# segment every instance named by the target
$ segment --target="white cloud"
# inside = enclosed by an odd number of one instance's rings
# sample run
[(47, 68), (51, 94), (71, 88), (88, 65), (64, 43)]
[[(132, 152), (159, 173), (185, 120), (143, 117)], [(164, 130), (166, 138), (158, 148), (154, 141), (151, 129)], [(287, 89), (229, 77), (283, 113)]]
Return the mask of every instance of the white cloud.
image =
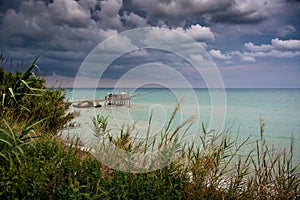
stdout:
[(200, 63), (204, 61), (204, 59), (202, 55), (198, 54), (191, 54), (190, 57), (192, 61), (196, 63)]
[(228, 55), (223, 54), (220, 50), (217, 50), (213, 49), (209, 51), (209, 53), (212, 57), (213, 58), (221, 60), (225, 60), (230, 59), (230, 56)]
[(52, 17), (51, 19), (55, 22), (54, 23), (59, 25), (66, 24), (73, 27), (83, 27), (88, 25), (89, 24), (90, 16), (90, 11), (84, 8), (75, 1), (71, 0), (54, 0), (54, 2), (53, 3), (49, 5), (49, 15), (53, 16)]
[(300, 50), (300, 40), (291, 40), (293, 39), (287, 40), (281, 40), (277, 38), (273, 39), (272, 38), (271, 44), (272, 42), (272, 46), (276, 49), (289, 50)]
[(189, 36), (198, 41), (203, 41), (214, 40), (215, 38), (214, 34), (211, 31), (209, 27), (203, 27), (198, 24), (194, 25), (192, 25), (192, 26), (184, 30), (183, 28), (179, 27), (175, 29), (177, 31), (181, 33), (187, 34)]
[(185, 43), (188, 39), (177, 32), (163, 27), (162, 28), (158, 27), (155, 27), (146, 33), (145, 38), (142, 42), (148, 46), (154, 46), (161, 47), (162, 49), (165, 47), (178, 47), (181, 45), (189, 45)]
[(245, 43), (244, 45), (249, 51), (256, 52), (263, 51), (267, 51), (271, 50), (272, 46), (270, 45), (263, 45), (265, 44), (259, 45), (255, 45), (251, 42), (247, 42), (249, 43)]
[(191, 54), (199, 54), (204, 55), (206, 50), (202, 49), (207, 45), (204, 43), (200, 43), (182, 34), (181, 34), (173, 29), (170, 29), (161, 27), (150, 28), (145, 34), (145, 37), (140, 42), (148, 47), (169, 51), (173, 53), (177, 54), (185, 58), (189, 58)]
[(101, 24), (101, 28), (107, 29), (108, 28), (113, 28), (118, 29), (122, 27), (121, 19), (119, 14), (118, 13), (122, 6), (122, 1), (120, 0), (106, 0), (104, 1), (100, 1), (101, 10), (97, 12), (97, 16), (100, 17)]
[(129, 12), (124, 12), (122, 18), (126, 20), (126, 23), (129, 23), (135, 25), (139, 27), (143, 27), (147, 26), (147, 20), (144, 18), (139, 16), (132, 12), (128, 13)]
[[(115, 35), (117, 36), (110, 39), (109, 39), (103, 43), (99, 44), (101, 45), (97, 47), (97, 51), (103, 51), (101, 52), (110, 54), (114, 53), (118, 54), (124, 52), (129, 52), (133, 50), (137, 50), (139, 48), (134, 45), (133, 45), (131, 41), (128, 37), (119, 35)], [(101, 54), (100, 55), (101, 57)]]
[(273, 57), (276, 58), (291, 58), (295, 57), (300, 56), (300, 51), (288, 51), (270, 50), (272, 51), (264, 52), (232, 52), (231, 55), (235, 55), (240, 57), (242, 61), (251, 62), (255, 62), (256, 60), (256, 58)]
[(138, 50), (131, 52), (125, 56), (128, 58), (137, 58), (141, 59), (145, 58), (149, 56), (148, 52), (144, 49), (138, 49)]
[(240, 57), (242, 61), (251, 62), (255, 62), (257, 57), (263, 58), (264, 57), (286, 58), (291, 58), (295, 57), (300, 56), (300, 40), (281, 40), (277, 38), (271, 40), (271, 45), (262, 44), (260, 45), (256, 45), (251, 42), (245, 43), (244, 46), (250, 51), (248, 52), (231, 52), (231, 55), (236, 55)]
[(248, 56), (245, 56), (241, 57), (242, 60), (246, 62), (256, 62), (256, 59), (253, 57)]
[(283, 51), (273, 50), (269, 52), (257, 52), (253, 54), (249, 54), (252, 55), (255, 57), (269, 57), (286, 58), (290, 58), (300, 56), (300, 51), (293, 52), (291, 51)]

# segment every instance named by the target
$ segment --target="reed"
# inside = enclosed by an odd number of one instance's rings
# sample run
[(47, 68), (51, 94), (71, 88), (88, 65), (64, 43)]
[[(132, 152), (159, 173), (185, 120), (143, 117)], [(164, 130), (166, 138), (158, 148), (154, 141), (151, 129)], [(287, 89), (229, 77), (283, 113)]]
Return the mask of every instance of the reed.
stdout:
[[(299, 165), (293, 165), (293, 137), (289, 149), (277, 150), (273, 147), (269, 147), (264, 136), (264, 123), (261, 117), (260, 126), (260, 139), (255, 142), (255, 146), (245, 154), (245, 147), (251, 145), (249, 137), (240, 142), (238, 138), (233, 139), (230, 135), (230, 129), (226, 129), (220, 132), (216, 131), (208, 131), (202, 123), (202, 132), (198, 135), (201, 145), (195, 143), (183, 145), (180, 156), (176, 160), (165, 167), (154, 172), (147, 173), (147, 179), (154, 174), (162, 178), (156, 183), (162, 185), (166, 184), (165, 179), (173, 180), (172, 184), (178, 184), (180, 187), (180, 196), (176, 190), (176, 198), (189, 199), (286, 199), (299, 198), (300, 184), (299, 169)], [(174, 145), (174, 141), (183, 142), (179, 139), (180, 128), (187, 124), (186, 122), (180, 125), (171, 132), (164, 132), (170, 129), (172, 121), (167, 123), (167, 127), (159, 137), (145, 139), (144, 143), (139, 143), (140, 151), (145, 151), (146, 148), (154, 147), (157, 152), (163, 145), (168, 146)], [(124, 130), (122, 130), (119, 136), (112, 141), (126, 141), (126, 143), (115, 143), (118, 147), (130, 150), (125, 146), (136, 146), (133, 140), (128, 140), (130, 133), (122, 134)], [(133, 181), (137, 177), (144, 175), (121, 172), (127, 174)], [(155, 163), (161, 163), (160, 157), (155, 157)], [(150, 114), (149, 125), (151, 125), (151, 116)], [(171, 149), (176, 152), (179, 149)], [(174, 115), (178, 109), (176, 107)], [(110, 171), (113, 175), (114, 170)], [(107, 124), (107, 118), (104, 118)]]

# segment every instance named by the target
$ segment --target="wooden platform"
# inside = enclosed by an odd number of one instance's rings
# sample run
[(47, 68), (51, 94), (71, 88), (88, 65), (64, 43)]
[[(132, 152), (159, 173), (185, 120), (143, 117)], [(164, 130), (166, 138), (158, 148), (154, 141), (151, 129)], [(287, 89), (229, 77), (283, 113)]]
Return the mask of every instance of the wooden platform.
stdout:
[(130, 106), (131, 97), (129, 93), (125, 92), (121, 92), (123, 93), (109, 93), (106, 97), (105, 95), (105, 99), (90, 99), (81, 101), (77, 101), (73, 102), (73, 107), (81, 108), (96, 107), (118, 106)]

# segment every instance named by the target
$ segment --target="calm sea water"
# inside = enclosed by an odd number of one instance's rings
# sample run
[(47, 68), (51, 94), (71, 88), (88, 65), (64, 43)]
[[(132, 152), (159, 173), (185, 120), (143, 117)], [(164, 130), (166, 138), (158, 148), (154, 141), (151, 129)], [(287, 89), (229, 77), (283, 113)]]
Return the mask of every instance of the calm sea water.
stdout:
[[(228, 89), (223, 92), (222, 90), (193, 89), (142, 89), (134, 90), (126, 89), (133, 95), (130, 108), (120, 107), (102, 108), (83, 108), (77, 109), (81, 113), (77, 120), (81, 127), (76, 129), (77, 134), (86, 139), (90, 138), (91, 130), (91, 118), (97, 114), (108, 116), (111, 129), (118, 131), (125, 124), (131, 124), (137, 121), (137, 127), (140, 132), (147, 128), (150, 113), (153, 112), (153, 126), (156, 131), (166, 126), (171, 115), (178, 101), (182, 101), (181, 106), (173, 122), (174, 127), (193, 115), (195, 121), (196, 121), (188, 133), (189, 140), (195, 140), (199, 128), (202, 123), (210, 129), (219, 130), (231, 126), (231, 135), (236, 136), (238, 133), (241, 139), (246, 138), (250, 135), (253, 142), (260, 137), (260, 115), (265, 123), (265, 136), (268, 142), (280, 148), (289, 146), (291, 134), (293, 134), (295, 142), (296, 161), (300, 161), (300, 154), (296, 155), (300, 150), (300, 89)], [(106, 94), (114, 90), (110, 89), (67, 89), (67, 100), (74, 101), (92, 99), (103, 99)], [(118, 92), (118, 89), (113, 92)]]

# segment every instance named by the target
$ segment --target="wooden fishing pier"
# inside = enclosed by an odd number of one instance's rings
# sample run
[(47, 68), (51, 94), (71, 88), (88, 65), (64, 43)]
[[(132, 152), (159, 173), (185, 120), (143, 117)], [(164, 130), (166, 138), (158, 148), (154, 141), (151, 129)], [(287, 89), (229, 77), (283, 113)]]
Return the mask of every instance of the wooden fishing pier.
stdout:
[(108, 93), (108, 95), (106, 95), (104, 99), (96, 99), (79, 101), (73, 102), (73, 107), (79, 108), (98, 107), (120, 106), (130, 106), (131, 96), (129, 93), (130, 92), (121, 92), (117, 93)]

